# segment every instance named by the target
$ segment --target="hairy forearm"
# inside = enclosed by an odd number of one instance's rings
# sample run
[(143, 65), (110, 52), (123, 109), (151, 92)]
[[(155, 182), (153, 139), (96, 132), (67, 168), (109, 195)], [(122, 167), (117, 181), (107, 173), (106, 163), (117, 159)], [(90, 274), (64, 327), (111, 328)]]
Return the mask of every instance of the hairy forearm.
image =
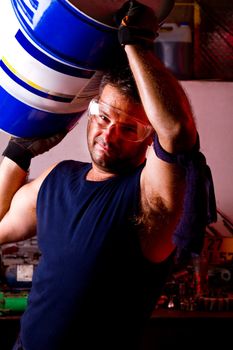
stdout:
[(3, 220), (2, 219), (10, 207), (11, 201), (14, 195), (20, 187), (24, 184), (25, 184), (27, 177), (27, 172), (21, 169), (18, 165), (8, 158), (4, 157), (0, 165), (0, 220)]
[(175, 77), (168, 71), (155, 55), (154, 53), (135, 45), (126, 45), (125, 50), (128, 57), (130, 66), (134, 76), (145, 111), (150, 121), (159, 137), (161, 143), (168, 152), (175, 152), (184, 151), (192, 147), (196, 139), (196, 130), (191, 108), (189, 101), (182, 87)]

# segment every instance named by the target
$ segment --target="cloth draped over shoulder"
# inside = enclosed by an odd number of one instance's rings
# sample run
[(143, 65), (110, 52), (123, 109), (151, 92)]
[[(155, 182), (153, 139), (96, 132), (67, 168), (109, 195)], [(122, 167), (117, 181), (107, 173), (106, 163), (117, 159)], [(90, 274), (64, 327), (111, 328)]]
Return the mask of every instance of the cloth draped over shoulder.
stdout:
[(163, 149), (159, 142), (157, 134), (155, 135), (153, 144), (156, 156), (166, 162), (180, 165), (185, 169), (186, 175), (186, 188), (184, 198), (182, 216), (173, 235), (173, 241), (177, 248), (177, 259), (180, 260), (186, 259), (193, 255), (201, 253), (204, 243), (204, 238), (206, 230), (206, 226), (213, 222), (217, 222), (217, 212), (215, 194), (212, 174), (209, 166), (207, 165), (205, 156), (200, 151), (200, 146), (199, 135), (197, 135), (197, 140), (195, 146), (189, 151), (185, 153), (173, 154), (169, 153)]

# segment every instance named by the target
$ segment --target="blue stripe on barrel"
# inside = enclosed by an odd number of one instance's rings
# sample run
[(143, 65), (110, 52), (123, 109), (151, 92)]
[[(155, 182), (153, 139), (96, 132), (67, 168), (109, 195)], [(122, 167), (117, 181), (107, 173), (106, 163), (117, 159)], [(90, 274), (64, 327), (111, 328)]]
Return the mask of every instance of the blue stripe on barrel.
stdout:
[(75, 113), (65, 114), (58, 114), (40, 110), (27, 105), (14, 97), (5, 90), (0, 86), (0, 97), (1, 95), (0, 104), (1, 118), (0, 129), (4, 130), (10, 134), (20, 137), (35, 137), (43, 135), (44, 136), (54, 134), (63, 130), (66, 128), (72, 128), (77, 122), (83, 114), (83, 111)]

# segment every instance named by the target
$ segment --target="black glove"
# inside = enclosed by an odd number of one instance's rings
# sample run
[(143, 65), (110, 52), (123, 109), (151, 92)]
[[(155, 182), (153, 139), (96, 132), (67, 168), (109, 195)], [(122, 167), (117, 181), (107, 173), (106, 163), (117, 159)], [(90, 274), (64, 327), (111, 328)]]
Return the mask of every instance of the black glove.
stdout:
[(136, 1), (128, 1), (121, 7), (115, 15), (115, 21), (119, 27), (118, 32), (118, 39), (121, 45), (132, 44), (130, 45), (138, 44), (146, 48), (153, 49), (155, 39), (158, 35), (157, 31), (158, 29), (158, 22), (155, 14), (153, 10), (149, 7)]
[(16, 137), (12, 136), (10, 139), (8, 144), (2, 155), (7, 157), (12, 160), (20, 167), (25, 171), (27, 171), (30, 165), (32, 158), (38, 155), (48, 151), (55, 146), (65, 137), (69, 130), (64, 131), (56, 134), (46, 138), (24, 138)]

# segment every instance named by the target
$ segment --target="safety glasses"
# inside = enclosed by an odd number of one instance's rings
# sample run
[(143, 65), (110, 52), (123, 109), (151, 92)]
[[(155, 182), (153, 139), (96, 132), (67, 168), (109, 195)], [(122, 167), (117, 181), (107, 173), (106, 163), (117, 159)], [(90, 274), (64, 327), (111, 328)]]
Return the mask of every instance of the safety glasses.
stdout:
[(96, 99), (92, 99), (89, 105), (88, 112), (88, 118), (97, 125), (100, 129), (116, 128), (116, 131), (120, 138), (128, 141), (135, 142), (140, 142), (147, 138), (153, 130), (152, 126), (148, 124), (144, 124), (133, 117), (123, 112), (119, 109), (115, 108)]

